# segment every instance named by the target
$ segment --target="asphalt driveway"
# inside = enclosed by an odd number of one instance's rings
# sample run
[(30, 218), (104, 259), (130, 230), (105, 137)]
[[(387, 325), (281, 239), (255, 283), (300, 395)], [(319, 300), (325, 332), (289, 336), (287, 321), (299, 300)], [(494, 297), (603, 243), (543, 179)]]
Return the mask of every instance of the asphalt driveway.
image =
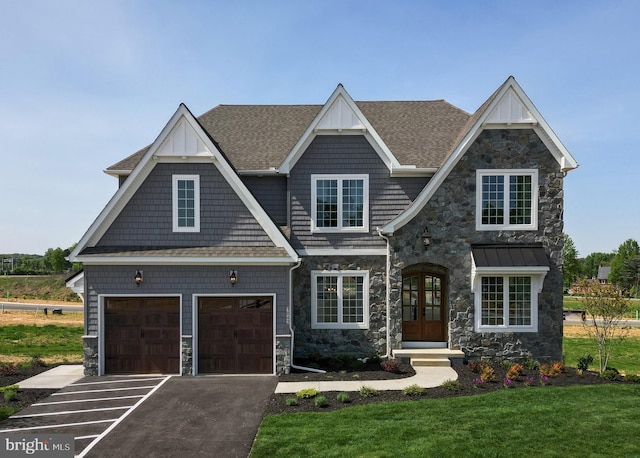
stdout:
[(277, 384), (277, 378), (273, 376), (222, 376), (204, 377), (172, 377), (164, 383), (149, 397), (121, 421), (86, 453), (85, 457), (173, 457), (212, 456), (228, 458), (248, 456), (269, 399)]
[(277, 376), (214, 376), (180, 377), (176, 376), (126, 377), (108, 376), (83, 378), (2, 422), (0, 433), (57, 433), (74, 435), (76, 457), (188, 457), (199, 456), (232, 458), (248, 456), (268, 402), (277, 385)]

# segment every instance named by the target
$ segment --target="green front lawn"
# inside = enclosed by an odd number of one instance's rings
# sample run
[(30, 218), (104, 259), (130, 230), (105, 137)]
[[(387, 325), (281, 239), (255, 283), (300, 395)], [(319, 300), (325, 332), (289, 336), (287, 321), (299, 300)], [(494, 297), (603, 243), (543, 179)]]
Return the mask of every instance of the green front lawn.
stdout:
[(483, 395), (391, 403), (348, 408), (333, 412), (289, 414), (265, 417), (251, 454), (251, 458), (270, 457), (479, 457), (535, 456), (554, 457), (581, 456), (640, 456), (640, 411), (637, 407), (640, 384), (577, 386), (560, 388), (538, 387), (499, 391)]
[[(640, 374), (640, 337), (626, 337), (624, 340), (616, 342), (613, 348), (612, 354), (609, 361), (608, 366), (618, 369), (621, 372), (627, 374)], [(564, 361), (567, 366), (576, 367), (578, 358), (583, 356), (592, 355), (594, 359), (594, 363), (590, 366), (590, 370), (598, 370), (598, 357), (597, 344), (593, 338), (585, 337), (563, 337), (563, 347)]]
[(50, 325), (40, 326), (19, 324), (21, 325), (4, 325), (0, 327), (0, 362), (3, 355), (32, 357), (37, 356), (43, 358), (62, 355), (81, 356), (83, 351), (82, 344), (83, 326), (62, 326)]

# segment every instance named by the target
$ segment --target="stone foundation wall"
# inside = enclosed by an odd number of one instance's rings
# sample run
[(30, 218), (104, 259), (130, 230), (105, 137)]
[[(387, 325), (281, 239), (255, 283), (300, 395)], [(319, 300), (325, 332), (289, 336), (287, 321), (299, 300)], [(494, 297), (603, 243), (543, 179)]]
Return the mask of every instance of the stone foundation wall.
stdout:
[(290, 372), (291, 358), (291, 338), (287, 336), (288, 337), (276, 337), (276, 375), (287, 374)]
[(86, 335), (82, 337), (83, 345), (83, 358), (84, 376), (95, 376), (99, 375), (98, 372), (99, 359), (98, 340), (97, 336)]
[(193, 368), (193, 339), (191, 335), (187, 336), (181, 336), (181, 346), (182, 360), (181, 375), (186, 376), (194, 375)]

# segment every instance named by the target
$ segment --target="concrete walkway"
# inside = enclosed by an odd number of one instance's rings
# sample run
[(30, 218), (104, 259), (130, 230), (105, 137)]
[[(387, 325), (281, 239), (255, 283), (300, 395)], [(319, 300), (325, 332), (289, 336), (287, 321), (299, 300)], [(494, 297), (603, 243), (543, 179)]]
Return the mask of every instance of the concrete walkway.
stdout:
[(59, 389), (67, 386), (84, 377), (84, 370), (82, 365), (60, 365), (18, 383), (19, 387), (23, 389)]
[(379, 390), (401, 390), (414, 384), (426, 388), (436, 387), (449, 380), (457, 380), (458, 376), (455, 370), (450, 367), (423, 367), (419, 366), (414, 368), (416, 373), (414, 376), (400, 379), (380, 380), (329, 381), (291, 382), (279, 382), (274, 393), (293, 393), (306, 388), (314, 388), (322, 392), (331, 391), (358, 391), (364, 386), (370, 387)]

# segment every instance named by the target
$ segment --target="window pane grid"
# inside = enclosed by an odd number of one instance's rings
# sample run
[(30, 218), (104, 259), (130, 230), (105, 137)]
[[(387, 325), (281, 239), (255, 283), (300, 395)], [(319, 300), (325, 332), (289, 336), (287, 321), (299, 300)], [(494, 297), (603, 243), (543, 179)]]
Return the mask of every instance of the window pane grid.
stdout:
[(193, 180), (177, 180), (177, 202), (178, 212), (177, 219), (178, 227), (195, 227), (195, 184)]
[(343, 227), (362, 227), (363, 225), (364, 185), (363, 180), (343, 180), (342, 185), (342, 223)]
[(504, 176), (482, 176), (482, 224), (503, 224), (504, 220)]
[(516, 326), (526, 326), (531, 325), (531, 277), (509, 277), (509, 325)]
[(510, 176), (510, 215), (509, 220), (510, 224), (531, 224), (532, 196), (532, 185), (531, 176), (527, 175), (519, 175), (515, 176)]
[(348, 323), (358, 323), (363, 321), (363, 277), (342, 277), (342, 288), (343, 318), (343, 322)]
[(318, 323), (338, 323), (338, 277), (332, 276), (317, 277), (317, 319)]
[(504, 324), (504, 295), (503, 278), (501, 277), (482, 277), (482, 294), (481, 321), (482, 325), (491, 326), (500, 326)]
[(337, 180), (317, 180), (316, 185), (316, 204), (317, 206), (316, 223), (318, 227), (338, 227), (338, 184)]

